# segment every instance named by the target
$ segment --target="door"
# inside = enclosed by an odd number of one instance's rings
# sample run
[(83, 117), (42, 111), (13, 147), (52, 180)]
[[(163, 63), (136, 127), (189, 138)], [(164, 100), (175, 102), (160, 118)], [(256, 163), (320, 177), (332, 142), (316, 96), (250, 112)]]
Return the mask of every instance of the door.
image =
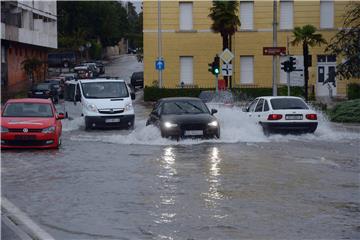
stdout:
[(70, 119), (81, 117), (82, 113), (82, 105), (81, 103), (76, 101), (75, 96), (76, 93), (79, 93), (79, 88), (78, 84), (74, 83), (67, 83), (66, 85), (65, 83), (64, 96), (64, 110), (65, 116), (69, 118)]
[(333, 97), (337, 95), (337, 90), (336, 85), (337, 85), (335, 73), (336, 69), (336, 57), (331, 55), (319, 55), (318, 58), (317, 74), (316, 95), (319, 97)]
[(261, 120), (263, 117), (264, 112), (263, 111), (264, 99), (260, 98), (254, 110), (253, 116), (256, 121), (257, 122), (261, 122)]

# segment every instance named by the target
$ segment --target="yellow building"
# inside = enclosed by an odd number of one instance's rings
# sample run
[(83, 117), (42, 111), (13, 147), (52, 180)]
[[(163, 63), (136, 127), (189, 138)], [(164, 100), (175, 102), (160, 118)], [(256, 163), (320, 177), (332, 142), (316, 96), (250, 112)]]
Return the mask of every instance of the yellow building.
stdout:
[[(186, 85), (200, 87), (215, 87), (214, 77), (208, 70), (208, 63), (212, 62), (215, 55), (222, 52), (222, 39), (220, 35), (212, 32), (210, 28), (212, 20), (208, 17), (212, 1), (161, 1), (161, 42), (162, 56), (165, 62), (165, 67), (162, 77), (162, 86), (168, 88), (180, 87), (182, 81)], [(273, 1), (240, 1), (239, 8), (239, 14), (241, 26), (232, 38), (232, 52), (234, 56), (232, 63), (232, 82), (234, 87), (272, 87), (272, 56), (263, 56), (263, 47), (271, 47), (273, 43)], [(288, 40), (292, 40), (294, 27), (309, 24), (314, 25), (328, 42), (342, 26), (346, 6), (350, 1), (292, 1), (278, 1), (278, 14), (277, 36), (278, 46), (286, 47)], [(326, 55), (324, 51), (326, 45), (322, 46), (310, 48), (310, 52), (312, 59), (312, 64), (309, 70), (309, 91), (313, 91), (318, 96), (329, 96), (329, 88), (331, 87), (332, 94), (340, 97), (346, 95), (346, 87), (347, 81), (336, 81), (336, 87), (332, 84), (322, 84), (327, 79), (328, 73), (335, 70), (336, 62), (342, 61), (339, 57)], [(158, 1), (144, 1), (143, 5), (144, 29), (144, 69), (145, 85), (150, 86), (159, 79), (158, 72), (155, 68), (155, 61), (158, 56)], [(296, 56), (298, 68), (302, 69), (302, 46), (293, 46), (289, 44), (289, 54)], [(278, 57), (277, 85), (286, 85), (286, 74), (280, 69), (285, 57)], [(302, 71), (291, 72), (291, 83), (299, 86), (303, 82)]]

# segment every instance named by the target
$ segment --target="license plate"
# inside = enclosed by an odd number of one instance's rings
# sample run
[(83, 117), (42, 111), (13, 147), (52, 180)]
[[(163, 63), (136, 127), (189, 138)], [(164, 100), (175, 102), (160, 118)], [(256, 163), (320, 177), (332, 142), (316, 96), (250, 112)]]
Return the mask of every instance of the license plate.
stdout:
[(16, 135), (15, 138), (15, 140), (34, 140), (36, 139), (35, 135)]
[(111, 119), (105, 119), (105, 122), (108, 123), (116, 123), (120, 122), (120, 119), (118, 118), (115, 118)]
[(301, 115), (286, 115), (285, 118), (287, 120), (302, 120), (303, 118), (303, 116)]
[(203, 135), (203, 131), (201, 130), (193, 130), (189, 131), (185, 131), (184, 135), (187, 136), (194, 136)]
[(43, 94), (43, 92), (36, 92), (34, 93), (38, 95)]

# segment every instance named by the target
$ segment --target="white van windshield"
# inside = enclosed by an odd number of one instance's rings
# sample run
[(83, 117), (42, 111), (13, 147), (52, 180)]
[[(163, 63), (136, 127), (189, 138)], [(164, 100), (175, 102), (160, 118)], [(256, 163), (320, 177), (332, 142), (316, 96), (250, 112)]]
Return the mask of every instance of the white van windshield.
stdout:
[(123, 82), (90, 82), (86, 83), (81, 84), (84, 97), (87, 98), (124, 98), (129, 96), (129, 94), (125, 83)]

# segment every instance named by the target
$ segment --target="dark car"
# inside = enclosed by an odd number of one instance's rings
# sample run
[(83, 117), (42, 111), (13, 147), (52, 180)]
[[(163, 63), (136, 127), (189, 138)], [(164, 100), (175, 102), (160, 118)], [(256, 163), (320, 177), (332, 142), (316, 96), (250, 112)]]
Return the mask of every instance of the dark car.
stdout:
[(48, 66), (51, 67), (62, 67), (66, 68), (75, 66), (76, 62), (76, 54), (73, 52), (54, 52), (48, 54)]
[(144, 77), (143, 72), (134, 72), (131, 77), (131, 78), (130, 82), (133, 87), (141, 86), (139, 87), (143, 88), (144, 84)]
[(59, 101), (59, 95), (58, 90), (53, 83), (40, 83), (32, 88), (28, 93), (28, 96), (31, 98), (43, 98), (45, 99), (50, 98), (54, 103), (58, 103)]
[(96, 61), (95, 63), (97, 68), (99, 69), (99, 74), (105, 74), (105, 65), (100, 61)]
[(64, 97), (64, 81), (60, 79), (48, 79), (43, 82), (53, 84), (53, 86), (58, 92), (59, 97), (62, 98)]
[(215, 109), (209, 110), (205, 103), (200, 98), (178, 97), (176, 98), (164, 98), (159, 100), (155, 105), (147, 121), (146, 126), (151, 124), (159, 127), (162, 137), (171, 137), (178, 138), (189, 137), (220, 138), (220, 128), (219, 123), (213, 115), (218, 111)]

